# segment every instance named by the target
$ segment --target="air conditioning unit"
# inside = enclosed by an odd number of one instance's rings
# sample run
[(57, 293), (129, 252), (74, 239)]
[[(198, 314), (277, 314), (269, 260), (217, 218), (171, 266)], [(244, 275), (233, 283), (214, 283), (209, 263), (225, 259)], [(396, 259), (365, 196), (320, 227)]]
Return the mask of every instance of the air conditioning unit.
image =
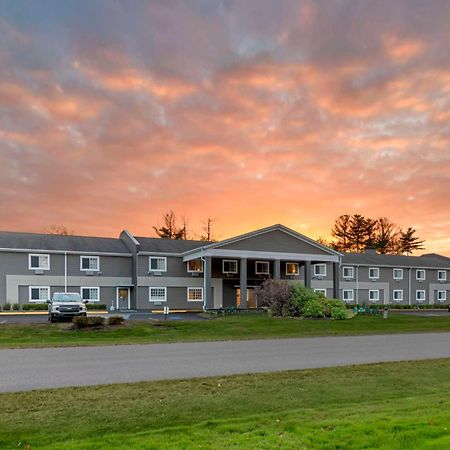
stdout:
[(44, 273), (44, 271), (40, 269), (34, 271), (35, 275), (43, 275)]
[(92, 271), (87, 271), (85, 272), (86, 276), (93, 276), (94, 274), (94, 272)]
[(197, 272), (192, 272), (192, 276), (197, 276), (198, 278), (199, 274), (198, 272)]

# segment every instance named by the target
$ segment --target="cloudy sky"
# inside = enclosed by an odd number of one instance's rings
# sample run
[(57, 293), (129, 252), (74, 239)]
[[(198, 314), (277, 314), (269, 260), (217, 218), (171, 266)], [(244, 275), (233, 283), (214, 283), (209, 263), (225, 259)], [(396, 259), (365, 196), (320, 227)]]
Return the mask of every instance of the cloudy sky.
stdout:
[(137, 234), (152, 234), (152, 227), (168, 209), (189, 218), (191, 227), (199, 233), (202, 219), (216, 218), (216, 234), (221, 238), (280, 222), (314, 238), (327, 236), (335, 218), (341, 214), (358, 212), (372, 217), (386, 216), (403, 227), (414, 226), (427, 242), (427, 251), (450, 252), (450, 1), (415, 1), (167, 0), (39, 0), (0, 0), (0, 229), (40, 232), (51, 224), (63, 225), (79, 234), (115, 236), (125, 227)]

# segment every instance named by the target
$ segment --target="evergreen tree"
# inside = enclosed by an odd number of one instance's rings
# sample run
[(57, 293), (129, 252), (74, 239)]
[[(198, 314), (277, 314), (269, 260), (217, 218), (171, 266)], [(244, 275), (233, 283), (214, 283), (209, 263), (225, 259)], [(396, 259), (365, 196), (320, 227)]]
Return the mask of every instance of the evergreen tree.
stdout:
[(421, 250), (425, 248), (423, 245), (425, 240), (420, 240), (420, 237), (415, 236), (416, 230), (409, 226), (406, 231), (400, 230), (399, 243), (399, 253), (410, 255), (409, 254), (416, 250)]
[(184, 224), (181, 228), (177, 226), (177, 220), (175, 215), (172, 210), (163, 215), (163, 226), (153, 226), (154, 229), (158, 237), (168, 239), (185, 239), (187, 234), (187, 224), (184, 219)]
[(339, 251), (350, 251), (352, 246), (351, 237), (350, 230), (351, 232), (351, 216), (347, 214), (340, 216), (336, 219), (332, 230), (331, 231), (332, 236), (337, 239), (333, 243), (333, 248)]

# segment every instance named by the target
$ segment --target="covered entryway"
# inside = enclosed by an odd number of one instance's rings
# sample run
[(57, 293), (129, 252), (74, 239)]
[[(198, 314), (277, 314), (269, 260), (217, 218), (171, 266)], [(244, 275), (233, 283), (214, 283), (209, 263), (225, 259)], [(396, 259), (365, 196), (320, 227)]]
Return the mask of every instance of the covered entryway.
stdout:
[[(254, 287), (247, 287), (247, 299), (246, 308), (258, 308), (256, 288)], [(237, 307), (241, 307), (241, 292), (240, 288), (237, 288), (236, 293), (236, 303)]]

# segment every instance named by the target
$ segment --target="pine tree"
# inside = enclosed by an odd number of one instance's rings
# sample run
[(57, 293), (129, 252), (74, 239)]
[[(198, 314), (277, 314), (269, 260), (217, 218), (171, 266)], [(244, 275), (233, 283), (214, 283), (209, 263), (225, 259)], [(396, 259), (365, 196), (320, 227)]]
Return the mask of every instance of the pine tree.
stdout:
[(337, 239), (333, 243), (334, 248), (339, 251), (350, 251), (352, 246), (351, 241), (350, 228), (351, 230), (351, 216), (347, 214), (338, 217), (335, 221), (333, 228), (331, 232), (332, 236)]
[(423, 245), (424, 241), (419, 238), (420, 237), (414, 236), (416, 230), (409, 226), (406, 231), (400, 230), (399, 245), (399, 253), (410, 255), (409, 254), (416, 250), (421, 250), (425, 248)]

